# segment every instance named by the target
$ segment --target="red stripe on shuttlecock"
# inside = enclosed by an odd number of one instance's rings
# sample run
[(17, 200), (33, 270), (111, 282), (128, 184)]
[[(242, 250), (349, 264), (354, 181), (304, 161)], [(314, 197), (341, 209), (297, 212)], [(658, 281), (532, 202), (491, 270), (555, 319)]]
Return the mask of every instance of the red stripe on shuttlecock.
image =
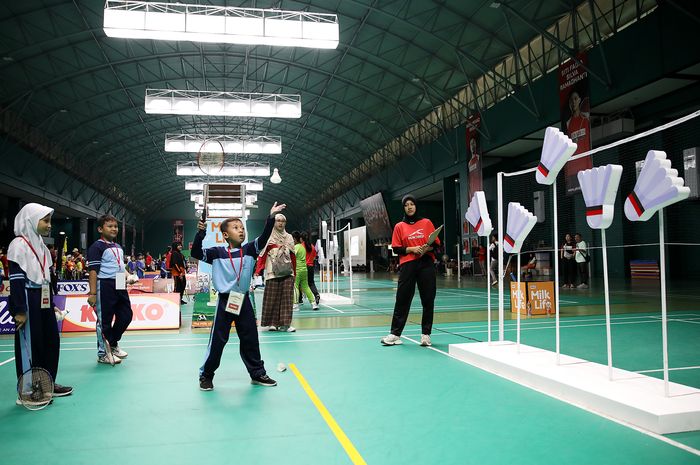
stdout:
[(480, 218), (475, 227), (473, 228), (477, 231), (478, 231), (483, 222), (481, 218)]
[(636, 193), (633, 191), (632, 193), (628, 195), (628, 197), (638, 216), (641, 216), (644, 212), (644, 208), (641, 203)]
[(598, 206), (587, 207), (586, 214), (586, 216), (591, 216), (602, 215), (603, 213), (603, 206), (602, 205)]
[(505, 241), (512, 247), (514, 247), (515, 242), (510, 236), (506, 234), (504, 238)]
[(546, 167), (541, 163), (540, 162), (537, 168), (540, 173), (544, 176), (546, 177), (549, 173), (549, 169)]

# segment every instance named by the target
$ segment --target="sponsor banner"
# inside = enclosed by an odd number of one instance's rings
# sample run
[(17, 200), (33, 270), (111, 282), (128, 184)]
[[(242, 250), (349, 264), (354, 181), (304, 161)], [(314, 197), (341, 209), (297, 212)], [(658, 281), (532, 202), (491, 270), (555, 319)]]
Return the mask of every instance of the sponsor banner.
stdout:
[(173, 242), (182, 243), (184, 235), (184, 221), (180, 219), (173, 220)]
[[(171, 278), (161, 278), (152, 280), (152, 292), (159, 293), (169, 293), (174, 292), (174, 280)], [(190, 295), (198, 293), (201, 286), (197, 273), (188, 273), (186, 276), (186, 287), (185, 292)], [(206, 284), (208, 288), (208, 275), (206, 279), (203, 278), (201, 282)]]
[(9, 312), (9, 297), (5, 296), (0, 296), (0, 334), (14, 334), (15, 330), (15, 323), (12, 317)]
[[(587, 71), (588, 61), (586, 53), (582, 53), (577, 56), (578, 61), (570, 60), (559, 66), (559, 96), (562, 131), (568, 135), (577, 145), (574, 155), (589, 151), (591, 147), (590, 104), (589, 76)], [(592, 168), (592, 161), (590, 155), (565, 164), (565, 176), (567, 195), (580, 191), (577, 175), (579, 171)]]
[(520, 313), (527, 315), (542, 315), (555, 313), (554, 290), (554, 283), (550, 281), (520, 282), (520, 291), (516, 293), (517, 281), (511, 281), (510, 285), (511, 289), (511, 312), (516, 313), (518, 306), (518, 299), (520, 296)]
[(479, 129), (480, 127), (480, 115), (475, 115), (468, 118), (466, 125), (466, 141), (468, 165), (469, 197), (470, 201), (475, 192), (483, 190), (482, 164), (481, 159), (481, 150)]
[[(133, 319), (127, 330), (179, 329), (180, 323), (180, 314), (179, 295), (173, 293), (167, 294), (160, 293), (156, 294), (133, 294), (129, 296), (133, 313)], [(65, 308), (68, 312), (63, 323), (62, 332), (95, 331), (96, 317), (93, 308), (88, 305), (86, 297), (82, 296), (66, 296)]]
[(160, 277), (160, 272), (158, 271), (146, 271), (143, 279), (152, 279)]
[(137, 282), (133, 284), (127, 285), (127, 290), (130, 294), (133, 293), (154, 293), (154, 279), (142, 279)]
[(60, 281), (57, 283), (58, 291), (58, 295), (85, 295), (89, 293), (89, 281)]

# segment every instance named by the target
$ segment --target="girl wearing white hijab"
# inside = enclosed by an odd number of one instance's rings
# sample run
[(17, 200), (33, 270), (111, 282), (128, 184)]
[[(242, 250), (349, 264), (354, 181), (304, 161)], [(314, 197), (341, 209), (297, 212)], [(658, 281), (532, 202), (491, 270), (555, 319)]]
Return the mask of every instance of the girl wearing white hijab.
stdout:
[[(30, 368), (29, 359), (34, 366), (46, 369), (56, 381), (58, 367), (60, 342), (50, 282), (50, 268), (53, 264), (50, 252), (44, 243), (41, 236), (49, 235), (51, 228), (51, 217), (54, 209), (34, 203), (29, 203), (20, 210), (14, 221), (14, 232), (17, 237), (11, 242), (8, 248), (10, 291), (9, 310), (15, 321), (15, 357), (17, 377)], [(54, 397), (69, 396), (73, 391), (72, 387), (55, 384)], [(21, 337), (20, 331), (24, 331), (25, 344)]]
[(294, 241), (291, 235), (285, 231), (286, 217), (282, 214), (276, 214), (275, 219), (275, 226), (265, 247), (260, 253), (256, 270), (256, 274), (260, 275), (264, 268), (265, 274), (265, 288), (260, 326), (263, 331), (273, 331), (277, 330), (290, 332), (294, 332), (295, 328), (291, 326), (293, 306), (295, 258), (294, 249)]

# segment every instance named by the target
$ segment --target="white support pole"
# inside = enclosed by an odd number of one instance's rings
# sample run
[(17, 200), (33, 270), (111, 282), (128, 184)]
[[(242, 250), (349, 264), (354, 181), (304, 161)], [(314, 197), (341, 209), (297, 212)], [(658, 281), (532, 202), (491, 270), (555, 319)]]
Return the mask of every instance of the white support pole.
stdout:
[(554, 242), (554, 271), (555, 279), (554, 283), (555, 303), (555, 341), (556, 363), (558, 366), (560, 363), (560, 315), (559, 311), (560, 307), (559, 268), (558, 231), (558, 213), (557, 190), (557, 185), (556, 180), (553, 184), (553, 208)]
[(457, 250), (457, 278), (459, 282), (461, 279), (461, 244), (458, 243), (456, 246)]
[(613, 381), (612, 351), (611, 332), (611, 318), (610, 311), (608, 267), (606, 237), (606, 232), (604, 228), (601, 231), (603, 260), (604, 283), (605, 310), (606, 314), (606, 330), (607, 352), (608, 368), (609, 380)]
[[(491, 341), (491, 297), (490, 258), (490, 247), (486, 247), (486, 263), (488, 267), (488, 271), (486, 271), (487, 279), (487, 325), (488, 331), (487, 340), (489, 344)], [(490, 235), (489, 235), (487, 240), (490, 240)]]
[[(352, 302), (353, 296), (353, 292), (352, 271), (352, 261), (351, 257), (352, 257), (351, 245), (349, 243), (349, 250), (350, 252), (348, 256), (349, 270), (350, 290), (350, 298)], [(348, 239), (350, 240), (350, 235), (348, 235)]]
[(504, 289), (503, 276), (504, 272), (503, 261), (503, 240), (504, 236), (503, 213), (503, 208), (502, 204), (503, 200), (503, 172), (499, 172), (497, 175), (497, 195), (498, 217), (498, 268), (499, 306), (498, 316), (499, 322), (499, 341), (504, 341)]
[(517, 301), (517, 306), (516, 310), (517, 316), (516, 341), (517, 345), (517, 352), (520, 353), (520, 338), (521, 334), (520, 321), (522, 303), (521, 280), (520, 266), (521, 266), (520, 256), (520, 252), (518, 250), (517, 257), (517, 285), (516, 289)]
[(662, 335), (663, 357), (663, 367), (664, 389), (666, 398), (670, 396), (669, 387), (668, 345), (667, 326), (667, 312), (666, 289), (665, 253), (664, 219), (663, 208), (659, 210), (659, 230), (660, 252), (660, 264), (661, 286), (662, 321)]

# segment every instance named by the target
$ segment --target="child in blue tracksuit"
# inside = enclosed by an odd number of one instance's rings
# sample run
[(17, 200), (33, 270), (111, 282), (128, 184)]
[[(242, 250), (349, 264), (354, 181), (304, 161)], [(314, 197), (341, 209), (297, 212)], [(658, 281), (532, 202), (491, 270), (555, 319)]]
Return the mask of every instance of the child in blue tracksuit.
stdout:
[(240, 219), (230, 218), (221, 222), (220, 230), (228, 246), (202, 249), (202, 242), (206, 234), (206, 224), (200, 221), (198, 225), (198, 231), (192, 245), (191, 256), (212, 265), (212, 282), (218, 293), (218, 303), (204, 362), (199, 371), (200, 389), (206, 391), (213, 390), (213, 378), (216, 370), (219, 366), (223, 350), (228, 341), (232, 321), (236, 322), (236, 329), (240, 342), (240, 355), (250, 375), (252, 384), (267, 386), (276, 386), (276, 382), (267, 375), (260, 354), (257, 326), (249, 294), (250, 283), (259, 251), (265, 246), (274, 226), (274, 217), (287, 206), (274, 203), (262, 233), (256, 240), (243, 244), (245, 237), (245, 227)]

